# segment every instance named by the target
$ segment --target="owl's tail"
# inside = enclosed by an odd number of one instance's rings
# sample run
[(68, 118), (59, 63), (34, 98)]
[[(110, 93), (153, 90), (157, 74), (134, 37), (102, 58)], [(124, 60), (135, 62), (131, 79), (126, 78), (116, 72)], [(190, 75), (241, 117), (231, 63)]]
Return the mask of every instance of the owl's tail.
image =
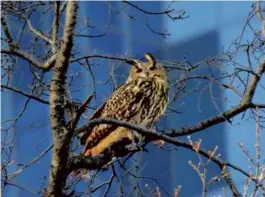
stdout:
[[(126, 152), (123, 150), (125, 146), (131, 143), (132, 143), (133, 139), (132, 132), (131, 134), (130, 130), (123, 130), (125, 129), (121, 127), (119, 128), (113, 132), (112, 132), (98, 143), (98, 144), (91, 148), (87, 148), (87, 147), (82, 151), (82, 155), (84, 156), (91, 157), (97, 156), (101, 154), (105, 151), (106, 151), (111, 145), (113, 149), (117, 149), (116, 151), (116, 155), (120, 157), (124, 156)], [(77, 169), (74, 173), (75, 176), (84, 176), (87, 174), (88, 170), (82, 169), (78, 170)]]

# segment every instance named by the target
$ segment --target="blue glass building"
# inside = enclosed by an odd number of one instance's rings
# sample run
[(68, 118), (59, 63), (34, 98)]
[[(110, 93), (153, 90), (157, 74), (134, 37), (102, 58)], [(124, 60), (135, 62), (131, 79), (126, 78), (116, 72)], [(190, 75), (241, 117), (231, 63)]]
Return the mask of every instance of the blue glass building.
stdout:
[[(80, 55), (97, 53), (117, 56), (125, 54), (130, 57), (141, 58), (145, 52), (149, 52), (159, 59), (164, 60), (182, 60), (185, 56), (190, 61), (195, 63), (207, 57), (215, 56), (221, 53), (223, 47), (227, 48), (240, 32), (251, 7), (251, 2), (179, 2), (174, 4), (175, 10), (184, 9), (190, 17), (184, 20), (172, 21), (165, 17), (149, 16), (148, 21), (156, 31), (162, 31), (166, 28), (171, 35), (165, 39), (161, 36), (153, 33), (146, 27), (144, 14), (129, 6), (127, 11), (133, 15), (134, 19), (112, 12), (108, 15), (109, 4), (115, 11), (123, 8), (122, 2), (80, 2), (79, 20), (84, 20), (87, 16), (90, 22), (96, 27), (89, 32), (82, 32), (96, 35), (106, 31), (106, 36), (95, 38), (76, 38), (75, 42), (80, 46)], [(148, 145), (149, 153), (142, 153), (138, 158), (141, 166), (146, 166), (138, 175), (156, 177), (168, 192), (172, 192), (178, 185), (182, 185), (180, 196), (200, 196), (202, 187), (198, 175), (187, 163), (190, 159), (195, 162), (199, 159), (193, 152), (180, 148), (173, 152), (167, 152)], [(30, 101), (24, 114), (14, 129), (15, 135), (15, 150), (14, 159), (18, 163), (11, 168), (18, 168), (20, 163), (27, 163), (49, 146), (52, 142), (49, 121), (49, 109), (47, 105), (42, 105), (34, 101)], [(247, 170), (249, 163), (242, 164), (242, 160), (248, 161), (236, 144), (236, 140), (241, 140), (249, 145), (255, 143), (255, 136), (251, 134), (255, 128), (252, 121), (239, 125), (229, 125), (225, 123), (192, 136), (192, 139), (203, 139), (202, 147), (212, 151), (217, 144), (222, 158), (242, 167)], [(160, 128), (176, 128), (187, 125), (193, 125), (200, 121), (217, 114), (216, 106), (212, 104), (210, 95), (205, 94), (200, 101), (201, 113), (198, 109), (198, 93), (193, 96), (183, 98), (170, 105), (175, 106), (183, 102), (187, 103), (181, 110), (184, 114), (175, 114), (166, 119), (162, 119), (159, 123)], [(92, 60), (91, 65), (97, 82), (96, 86), (97, 94), (93, 104), (97, 106), (102, 104), (116, 86), (122, 83), (127, 76), (129, 67), (125, 65), (118, 66), (114, 73), (116, 80), (103, 85), (116, 62), (102, 59), (99, 66), (99, 61)], [(51, 153), (49, 152), (41, 160), (31, 167), (25, 169), (23, 173), (14, 181), (31, 191), (35, 191), (40, 188), (41, 183), (47, 184), (47, 177), (50, 163)], [(2, 93), (2, 120), (16, 116), (24, 106), (26, 98), (14, 93)], [(20, 69), (24, 72), (16, 72), (12, 84), (29, 92), (28, 85), (31, 77), (27, 62), (20, 60)], [(90, 76), (81, 75), (73, 88), (89, 84), (82, 92), (78, 92), (73, 95), (74, 99), (82, 100), (93, 91), (90, 82)], [(8, 187), (3, 196), (33, 197), (38, 195), (15, 187)], [(169, 2), (134, 2), (139, 6), (149, 10), (161, 11), (167, 6)], [(217, 97), (227, 97), (235, 103), (239, 99), (215, 86), (212, 93)], [(227, 186), (221, 181), (209, 188), (209, 196), (222, 194), (222, 188)], [(220, 174), (220, 170), (213, 164), (207, 170), (207, 176), (212, 177)], [(237, 173), (231, 173), (234, 181), (243, 187), (243, 177)], [(133, 186), (133, 182), (124, 179), (123, 182), (128, 190)], [(11, 31), (15, 32), (17, 28), (15, 21), (9, 20), (12, 24)], [(146, 184), (155, 185), (151, 180), (142, 180), (143, 187)], [(219, 111), (223, 111), (227, 109), (226, 105), (218, 104)], [(108, 179), (108, 171), (102, 174), (102, 180)], [(52, 17), (43, 24), (43, 28), (47, 27), (51, 21)], [(32, 37), (28, 36), (21, 42), (26, 44)], [(180, 76), (169, 76), (171, 81), (177, 80)], [(200, 74), (208, 74), (209, 70), (200, 70)], [(34, 124), (38, 128), (30, 129), (29, 123)], [(71, 69), (81, 69), (79, 65), (74, 65)], [(263, 95), (257, 95), (255, 99), (261, 100)], [(197, 85), (189, 82), (188, 87)], [(259, 26), (259, 20), (254, 24)], [(105, 29), (108, 21), (110, 25)], [(38, 23), (37, 19), (31, 22)], [(97, 195), (101, 197), (100, 191)], [(238, 58), (243, 61), (243, 57)], [(47, 80), (51, 77), (47, 75)], [(216, 75), (220, 74), (216, 71)]]

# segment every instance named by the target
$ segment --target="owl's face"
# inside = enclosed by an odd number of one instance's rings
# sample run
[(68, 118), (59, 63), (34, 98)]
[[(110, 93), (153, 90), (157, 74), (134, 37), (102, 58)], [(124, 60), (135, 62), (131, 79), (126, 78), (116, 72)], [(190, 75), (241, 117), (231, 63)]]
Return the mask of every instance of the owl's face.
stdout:
[(164, 69), (161, 64), (157, 63), (155, 59), (151, 54), (147, 53), (145, 54), (145, 58), (149, 61), (145, 62), (141, 62), (137, 60), (128, 61), (132, 66), (129, 77), (127, 81), (128, 82), (141, 78), (146, 79), (150, 79), (152, 78), (158, 81), (165, 82), (167, 82), (167, 78)]

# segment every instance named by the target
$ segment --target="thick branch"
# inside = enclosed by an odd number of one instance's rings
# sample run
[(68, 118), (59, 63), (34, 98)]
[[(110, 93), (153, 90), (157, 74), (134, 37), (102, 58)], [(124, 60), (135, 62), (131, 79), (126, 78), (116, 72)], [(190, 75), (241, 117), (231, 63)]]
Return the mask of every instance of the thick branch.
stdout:
[(251, 108), (255, 108), (253, 104), (249, 103), (251, 104), (238, 105), (229, 110), (228, 110), (220, 115), (215, 116), (206, 120), (200, 122), (194, 126), (178, 129), (172, 130), (169, 133), (168, 131), (168, 135), (172, 137), (176, 137), (188, 135), (204, 130), (209, 128), (213, 126), (226, 121), (230, 121), (230, 119)]
[(257, 15), (261, 22), (261, 27), (264, 38), (265, 36), (265, 19), (262, 14), (262, 10), (260, 5), (261, 3), (262, 2), (258, 0), (256, 3), (256, 5)]
[[(160, 139), (158, 140), (163, 140), (174, 145), (186, 148), (191, 150), (195, 152), (199, 151), (198, 152), (205, 157), (212, 160), (215, 163), (223, 170), (223, 167), (226, 166), (233, 168), (235, 170), (240, 172), (249, 178), (253, 181), (255, 182), (257, 181), (246, 172), (240, 168), (234, 165), (215, 157), (214, 157), (208, 152), (201, 149), (197, 150), (195, 150), (193, 146), (188, 143), (178, 140), (162, 132), (157, 132), (153, 130), (147, 129), (131, 123), (114, 119), (106, 118), (99, 118), (101, 119), (96, 119), (90, 120), (88, 124), (84, 127), (90, 126), (94, 126), (100, 124), (113, 124), (127, 128), (138, 132), (145, 135), (147, 137), (146, 141), (155, 140)], [(82, 131), (82, 128), (76, 130), (76, 135), (80, 131)], [(85, 166), (87, 164), (82, 164), (82, 166), (84, 165)], [(86, 167), (84, 167), (88, 169), (90, 168)], [(91, 160), (87, 160), (87, 162), (89, 161)], [(94, 164), (90, 164), (88, 165), (92, 165)]]
[(72, 156), (70, 159), (70, 161), (71, 165), (69, 170), (70, 172), (75, 170), (82, 169), (96, 170), (100, 169), (110, 161), (111, 161), (112, 158), (115, 157), (115, 153), (111, 150), (111, 147), (109, 147), (104, 153), (94, 157), (85, 157), (82, 155), (76, 156)]
[(69, 61), (70, 56), (73, 45), (73, 37), (76, 23), (77, 11), (77, 3), (73, 1), (69, 1), (67, 4), (66, 16), (64, 28), (64, 33), (63, 40), (60, 51), (58, 53), (53, 71), (51, 86), (50, 101), (50, 111), (51, 123), (53, 139), (54, 147), (52, 157), (52, 163), (49, 177), (48, 196), (51, 197), (63, 196), (63, 190), (65, 186), (68, 173), (69, 150), (71, 139), (71, 135), (69, 135), (64, 116), (65, 116), (64, 106), (66, 93), (65, 89), (66, 77)]
[(57, 45), (58, 34), (59, 28), (60, 10), (60, 1), (56, 1), (54, 2), (55, 4), (55, 14), (53, 22), (53, 29), (52, 40), (53, 44), (52, 45), (53, 53), (57, 52), (56, 51)]
[(264, 74), (265, 70), (265, 61), (261, 63), (258, 67), (255, 75), (253, 75), (252, 79), (247, 89), (246, 90), (241, 103), (243, 104), (247, 104), (251, 102), (253, 98), (254, 94), (256, 90), (256, 88), (259, 82), (262, 75)]

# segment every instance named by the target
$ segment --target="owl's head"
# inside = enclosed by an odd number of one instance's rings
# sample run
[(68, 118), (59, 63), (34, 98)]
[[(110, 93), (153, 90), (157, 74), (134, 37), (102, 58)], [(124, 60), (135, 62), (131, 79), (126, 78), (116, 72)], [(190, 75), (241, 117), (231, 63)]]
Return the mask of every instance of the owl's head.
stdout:
[(149, 53), (147, 53), (146, 52), (145, 57), (147, 60), (147, 62), (143, 62), (136, 60), (130, 60), (126, 62), (132, 65), (132, 66), (129, 77), (127, 81), (128, 82), (141, 78), (146, 79), (152, 79), (152, 78), (159, 82), (167, 82), (167, 79), (165, 71), (162, 65), (158, 63), (157, 62), (155, 58)]

